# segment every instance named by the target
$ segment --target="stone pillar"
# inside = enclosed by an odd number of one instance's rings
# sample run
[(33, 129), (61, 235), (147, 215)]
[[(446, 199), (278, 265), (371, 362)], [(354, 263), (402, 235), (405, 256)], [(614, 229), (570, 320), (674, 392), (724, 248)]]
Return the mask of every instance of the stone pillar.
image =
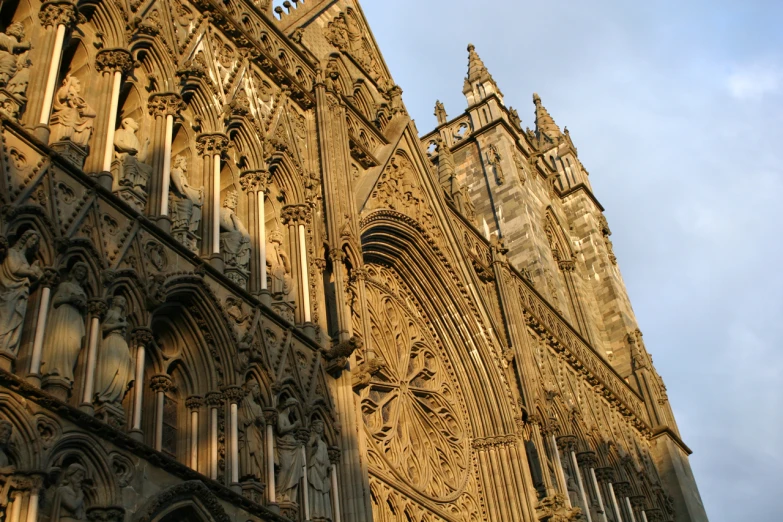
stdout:
[(57, 285), (59, 277), (55, 269), (46, 268), (42, 277), (39, 281), (41, 288), (41, 294), (39, 302), (37, 320), (31, 357), (30, 371), (27, 377), (27, 381), (34, 386), (41, 386), (41, 380), (40, 372), (43, 344), (51, 297), (51, 290)]
[(613, 468), (609, 467), (605, 467), (595, 469), (595, 474), (599, 489), (602, 493), (602, 497), (606, 499), (606, 505), (607, 513), (611, 513), (613, 517), (608, 517), (618, 522), (622, 522), (622, 518), (612, 485), (615, 476)]
[(148, 328), (141, 327), (136, 329), (132, 332), (131, 339), (132, 344), (136, 346), (135, 374), (133, 388), (133, 408), (131, 437), (139, 441), (143, 441), (143, 433), (141, 427), (143, 399), (144, 377), (145, 369), (146, 347), (150, 345), (154, 339), (152, 331)]
[(221, 393), (217, 392), (210, 392), (206, 394), (206, 401), (209, 406), (210, 417), (209, 422), (209, 478), (217, 481), (219, 468), (218, 455), (218, 409), (223, 403), (223, 397)]
[(31, 116), (25, 120), (30, 124), (36, 126), (36, 137), (48, 144), (49, 134), (48, 126), (61, 63), (63, 44), (66, 36), (83, 17), (78, 12), (75, 3), (65, 0), (44, 1), (38, 14), (42, 25), (45, 30), (41, 44), (40, 57), (49, 60), (47, 65), (41, 63), (43, 75), (32, 74), (27, 92), (29, 98), (27, 114)]
[(276, 504), (276, 488), (274, 468), (274, 445), (275, 439), (274, 428), (278, 421), (278, 411), (274, 408), (264, 408), (264, 414), (266, 425), (266, 461), (267, 465), (266, 476), (266, 487), (268, 504)]
[(339, 463), (341, 454), (340, 449), (336, 447), (330, 447), (328, 451), (331, 464), (330, 468), (330, 472), (332, 499), (332, 522), (341, 522), (340, 507), (339, 483), (338, 480), (337, 467)]
[(151, 95), (148, 102), (148, 112), (154, 119), (150, 144), (152, 153), (151, 162), (153, 174), (148, 184), (148, 194), (147, 215), (157, 219), (158, 225), (166, 231), (170, 231), (169, 204), (169, 196), (172, 146), (174, 121), (186, 106), (179, 94), (169, 92), (165, 93), (156, 93)]
[(239, 457), (238, 434), (238, 407), (245, 395), (245, 391), (239, 386), (228, 386), (223, 391), (224, 398), (228, 401), (229, 409), (229, 448), (230, 484), (233, 486), (239, 483)]
[(550, 434), (550, 438), (554, 454), (556, 469), (556, 474), (558, 478), (560, 493), (564, 496), (567, 508), (571, 509), (572, 507), (568, 493), (567, 485), (561, 459), (557, 441), (554, 434)]
[(157, 451), (162, 451), (163, 433), (163, 422), (165, 399), (165, 393), (170, 390), (173, 384), (170, 376), (166, 374), (156, 374), (151, 377), (150, 382), (151, 389), (155, 392), (156, 402), (155, 433), (154, 431), (154, 449)]
[(186, 399), (186, 406), (190, 413), (190, 449), (189, 462), (191, 469), (198, 471), (199, 429), (199, 411), (204, 403), (204, 399), (199, 396), (191, 396)]
[(609, 488), (612, 501), (613, 507), (616, 517), (617, 522), (623, 522), (622, 510), (620, 508), (614, 488), (614, 484), (609, 482)]
[(589, 475), (589, 479), (595, 491), (596, 496), (598, 503), (601, 517), (600, 518), (601, 522), (608, 522), (607, 510), (603, 498), (603, 494), (599, 485), (596, 474), (595, 469), (595, 460), (591, 463), (585, 464), (589, 467), (586, 468)]
[(580, 495), (585, 513), (588, 522), (592, 522), (592, 517), (585, 486), (579, 466), (575, 450), (576, 446), (576, 440), (575, 437), (573, 441), (570, 445), (569, 450), (572, 467), (574, 475), (576, 476), (577, 484), (579, 488)]
[(546, 491), (545, 497), (551, 497), (557, 492), (557, 485), (552, 483), (551, 476), (548, 467), (545, 463), (547, 454), (545, 445), (545, 441), (542, 435), (541, 421), (537, 416), (531, 415), (528, 421), (532, 426), (531, 432), (532, 434), (531, 439), (537, 451), (542, 474), (542, 478)]
[(98, 115), (95, 121), (95, 127), (92, 140), (91, 153), (87, 160), (84, 170), (89, 173), (99, 173), (99, 181), (107, 190), (112, 190), (111, 165), (114, 155), (114, 135), (116, 130), (119, 99), (123, 76), (132, 71), (134, 62), (128, 50), (122, 49), (102, 49), (96, 56), (96, 70), (102, 74), (93, 88), (102, 93), (109, 92), (110, 96), (99, 96), (96, 111)]
[(8, 522), (20, 522), (21, 508), (23, 500), (23, 491), (15, 490), (10, 493), (11, 502), (7, 508), (6, 514)]
[(631, 495), (631, 487), (629, 482), (617, 482), (612, 485), (619, 506), (619, 510), (623, 512), (623, 519), (627, 522), (636, 522), (628, 497)]
[(310, 521), (309, 486), (307, 470), (307, 455), (306, 446), (310, 436), (310, 430), (306, 428), (299, 428), (296, 433), (296, 437), (300, 444), (300, 449), (302, 453), (302, 482), (301, 486), (302, 493), (301, 495), (304, 518), (305, 521)]
[(197, 143), (197, 150), (202, 159), (203, 171), (203, 180), (206, 193), (202, 218), (202, 245), (201, 249), (202, 257), (207, 258), (214, 267), (222, 271), (224, 265), (220, 250), (220, 224), (219, 226), (221, 204), (220, 197), (221, 181), (220, 177), (221, 157), (228, 147), (228, 138), (223, 134), (208, 134), (199, 136)]
[(249, 231), (251, 238), (251, 246), (252, 250), (250, 266), (250, 273), (249, 292), (254, 295), (268, 294), (267, 284), (266, 261), (265, 200), (269, 175), (266, 170), (252, 170), (243, 172), (240, 176), (240, 185), (248, 197), (249, 221)]
[(646, 504), (646, 498), (642, 495), (638, 495), (628, 498), (631, 509), (632, 512), (636, 521), (641, 522), (645, 519), (644, 511)]
[(289, 244), (291, 248), (291, 258), (292, 270), (298, 291), (296, 317), (296, 323), (305, 326), (311, 326), (311, 318), (309, 278), (309, 266), (307, 258), (307, 242), (305, 228), (310, 222), (310, 208), (304, 204), (298, 204), (284, 206), (281, 212), (282, 222), (289, 226)]
[(86, 371), (84, 375), (84, 388), (81, 409), (92, 414), (93, 408), (92, 403), (94, 391), (94, 378), (97, 364), (98, 346), (101, 340), (101, 331), (100, 322), (108, 307), (104, 299), (93, 299), (89, 301), (89, 324), (87, 360)]
[(21, 521), (21, 505), (25, 496), (24, 493), (27, 492), (27, 509), (25, 522), (38, 522), (38, 516), (41, 490), (44, 484), (44, 476), (40, 473), (33, 472), (32, 474), (26, 473), (14, 475), (10, 480), (12, 480), (19, 493), (16, 497), (12, 506), (13, 510), (10, 514), (9, 519)]

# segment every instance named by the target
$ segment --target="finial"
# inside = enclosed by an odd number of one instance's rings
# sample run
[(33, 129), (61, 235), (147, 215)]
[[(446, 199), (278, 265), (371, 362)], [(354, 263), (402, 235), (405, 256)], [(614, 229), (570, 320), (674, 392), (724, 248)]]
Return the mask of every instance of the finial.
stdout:
[(471, 43), (469, 43), (467, 48), (468, 52), (474, 52), (475, 50), (475, 46)]

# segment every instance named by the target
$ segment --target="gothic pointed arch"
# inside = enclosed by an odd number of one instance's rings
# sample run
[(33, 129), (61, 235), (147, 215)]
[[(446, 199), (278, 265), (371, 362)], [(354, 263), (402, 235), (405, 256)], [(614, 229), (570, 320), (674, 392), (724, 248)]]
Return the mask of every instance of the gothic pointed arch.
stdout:
[(196, 522), (231, 522), (230, 518), (215, 495), (201, 481), (191, 480), (171, 487), (162, 491), (146, 503), (135, 515), (134, 522), (175, 522), (186, 520)]

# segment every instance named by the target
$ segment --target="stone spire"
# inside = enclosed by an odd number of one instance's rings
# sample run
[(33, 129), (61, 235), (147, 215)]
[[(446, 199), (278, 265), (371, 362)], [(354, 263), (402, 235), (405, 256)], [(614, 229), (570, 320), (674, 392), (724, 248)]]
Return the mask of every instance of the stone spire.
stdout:
[(469, 44), (467, 49), (469, 53), (468, 75), (465, 79), (463, 91), (470, 105), (477, 103), (486, 98), (492, 94), (496, 94), (502, 103), (502, 93), (476, 51), (474, 44)]
[(562, 136), (560, 129), (546, 109), (542, 104), (540, 96), (536, 93), (533, 94), (533, 99), (535, 106), (535, 117), (536, 133), (540, 138), (542, 134), (554, 142), (556, 142)]

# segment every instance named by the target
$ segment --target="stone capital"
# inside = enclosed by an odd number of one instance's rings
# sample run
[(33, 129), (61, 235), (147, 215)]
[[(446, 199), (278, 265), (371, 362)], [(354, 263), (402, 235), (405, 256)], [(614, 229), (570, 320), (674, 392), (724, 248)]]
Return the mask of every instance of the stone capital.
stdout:
[(575, 436), (569, 435), (565, 435), (556, 438), (558, 447), (561, 452), (568, 453), (573, 452), (576, 448), (577, 440)]
[(229, 142), (228, 137), (223, 134), (218, 133), (214, 134), (203, 134), (198, 137), (197, 140), (196, 146), (198, 154), (202, 156), (222, 155), (227, 150)]
[(635, 496), (629, 497), (632, 507), (639, 510), (644, 510), (646, 505), (646, 497), (642, 495)]
[(148, 113), (154, 117), (160, 117), (164, 118), (169, 115), (177, 117), (186, 106), (179, 94), (170, 92), (168, 93), (156, 93), (151, 95), (148, 101)]
[(629, 497), (631, 494), (631, 486), (629, 482), (617, 482), (613, 484), (613, 488), (616, 496), (621, 497)]
[(132, 71), (134, 67), (134, 61), (129, 51), (122, 49), (105, 49), (98, 52), (96, 56), (96, 67), (99, 72), (118, 72), (126, 74)]
[(86, 512), (87, 519), (91, 522), (122, 522), (125, 517), (125, 509), (118, 506), (113, 506), (109, 507), (89, 507)]
[(269, 179), (268, 171), (261, 169), (263, 170), (257, 170), (245, 171), (241, 173), (239, 181), (243, 191), (250, 193), (256, 192), (265, 193), (267, 190), (267, 186)]
[(186, 407), (190, 410), (197, 410), (202, 407), (205, 403), (204, 397), (198, 396), (191, 396), (186, 399), (185, 403)]
[(151, 377), (150, 382), (150, 388), (156, 392), (165, 392), (171, 390), (173, 387), (173, 382), (170, 376), (166, 374), (156, 374)]
[(602, 483), (614, 482), (615, 476), (614, 469), (610, 467), (599, 468), (595, 469), (596, 475), (597, 480)]
[(265, 408), (263, 409), (265, 421), (267, 425), (276, 425), (278, 418), (278, 411), (274, 408)]
[(577, 454), (577, 461), (580, 467), (589, 468), (595, 468), (597, 461), (596, 453), (592, 451), (585, 452), (581, 452)]
[(310, 222), (310, 209), (308, 205), (304, 204), (291, 204), (283, 207), (281, 211), (281, 217), (283, 224), (305, 224)]
[(150, 345), (154, 340), (154, 336), (152, 330), (146, 327), (138, 327), (133, 330), (131, 334), (131, 340), (133, 345), (146, 347)]
[(238, 404), (242, 401), (246, 394), (245, 390), (242, 387), (234, 385), (223, 387), (223, 396), (229, 403)]
[(223, 404), (224, 397), (222, 393), (214, 391), (207, 393), (205, 397), (206, 403), (211, 407), (217, 407)]
[(80, 19), (79, 13), (75, 4), (66, 0), (55, 0), (42, 3), (38, 16), (44, 28), (55, 27), (59, 25), (63, 25), (68, 29), (73, 28)]
[(47, 267), (43, 269), (43, 274), (39, 281), (42, 287), (48, 288), (52, 288), (56, 286), (59, 282), (59, 273), (55, 269)]
[(338, 464), (340, 460), (341, 456), (341, 451), (339, 447), (333, 446), (328, 447), (328, 453), (330, 461), (333, 465)]
[(88, 301), (88, 310), (90, 315), (94, 317), (102, 318), (108, 310), (107, 304), (105, 300), (100, 298), (93, 298)]

